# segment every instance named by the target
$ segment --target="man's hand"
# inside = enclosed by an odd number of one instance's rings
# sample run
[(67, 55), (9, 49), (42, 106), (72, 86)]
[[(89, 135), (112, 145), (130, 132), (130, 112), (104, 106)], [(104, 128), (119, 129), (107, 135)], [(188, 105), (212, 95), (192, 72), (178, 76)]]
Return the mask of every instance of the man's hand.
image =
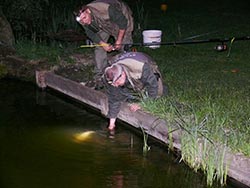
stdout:
[(114, 48), (116, 50), (120, 50), (122, 47), (122, 43), (125, 33), (126, 30), (124, 29), (120, 29), (118, 33), (117, 39), (115, 43)]
[(110, 118), (109, 123), (109, 127), (107, 128), (111, 131), (113, 131), (114, 130), (116, 125), (115, 124), (116, 119), (114, 118)]
[(138, 110), (141, 109), (140, 105), (136, 103), (132, 103), (131, 105), (130, 103), (130, 109), (133, 113), (134, 112)]
[(122, 47), (121, 43), (123, 42), (119, 41), (116, 41), (114, 47), (115, 50), (120, 50)]
[(98, 44), (100, 44), (100, 46), (102, 46), (105, 51), (109, 52), (115, 50), (115, 48), (111, 45), (102, 41)]

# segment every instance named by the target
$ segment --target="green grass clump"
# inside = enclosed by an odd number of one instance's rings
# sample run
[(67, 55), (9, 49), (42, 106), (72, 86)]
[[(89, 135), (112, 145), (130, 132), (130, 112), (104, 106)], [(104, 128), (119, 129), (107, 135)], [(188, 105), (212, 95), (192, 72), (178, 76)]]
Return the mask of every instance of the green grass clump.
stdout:
[(57, 42), (55, 41), (50, 43), (49, 45), (43, 42), (34, 43), (34, 42), (27, 40), (21, 40), (16, 43), (15, 47), (18, 55), (19, 55), (24, 58), (31, 60), (46, 59), (50, 63), (55, 64), (59, 63), (62, 59), (68, 63), (74, 63), (70, 56), (73, 53), (92, 53), (92, 49), (84, 49), (84, 50), (80, 48), (80, 45), (74, 44)]
[(42, 43), (34, 43), (30, 41), (20, 41), (16, 44), (17, 54), (27, 59), (32, 60), (42, 59), (46, 58), (48, 61), (49, 62), (53, 63), (57, 63), (62, 55), (63, 53), (63, 49), (58, 46), (54, 46), (56, 47), (46, 45)]

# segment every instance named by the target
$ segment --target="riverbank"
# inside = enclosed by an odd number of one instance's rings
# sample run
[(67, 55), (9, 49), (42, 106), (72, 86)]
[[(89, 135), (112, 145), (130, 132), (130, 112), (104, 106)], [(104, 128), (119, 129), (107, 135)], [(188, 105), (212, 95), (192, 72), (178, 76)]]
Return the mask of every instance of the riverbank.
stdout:
[[(48, 61), (47, 57), (31, 59), (25, 58), (17, 54), (15, 51), (6, 49), (5, 47), (0, 47), (0, 78), (5, 77), (16, 78), (24, 81), (28, 81), (36, 84), (35, 74), (36, 70), (52, 71), (58, 74), (77, 82), (86, 82), (92, 79), (93, 75), (93, 55), (90, 53), (86, 53), (82, 54), (78, 53), (72, 53), (69, 57), (65, 57), (65, 59), (61, 58), (57, 63), (52, 63)], [(69, 58), (72, 61), (69, 64)]]
[[(136, 112), (130, 112), (128, 103), (124, 103), (120, 112), (118, 116), (119, 119), (127, 123), (137, 129), (143, 129), (145, 133), (155, 138), (159, 141), (168, 145), (171, 145), (173, 150), (177, 150), (183, 153), (183, 148), (182, 137), (184, 133), (185, 135), (185, 130), (178, 129), (178, 125), (171, 125), (165, 120), (152, 115), (147, 112), (140, 110)], [(50, 88), (55, 90), (78, 101), (100, 110), (101, 114), (105, 116), (107, 115), (108, 104), (106, 95), (99, 91), (94, 90), (78, 83), (55, 74), (51, 72), (37, 72), (37, 83), (39, 87), (46, 88)], [(241, 154), (232, 154), (229, 148), (226, 148), (222, 145), (217, 143), (213, 151), (210, 150), (210, 152), (218, 152), (217, 155), (222, 155), (220, 152), (223, 151), (223, 156), (221, 159), (220, 167), (228, 170), (227, 175), (235, 181), (237, 181), (243, 187), (250, 187), (250, 182), (249, 178), (250, 174), (249, 170), (250, 168), (250, 159)], [(197, 153), (195, 155), (201, 157), (196, 159), (196, 163), (202, 163), (202, 156), (205, 149), (203, 143), (207, 141), (203, 138), (196, 141), (200, 143), (197, 149)], [(175, 126), (175, 130), (168, 128)], [(217, 171), (216, 167), (214, 170)]]
[[(92, 73), (93, 63), (91, 54), (73, 54), (70, 56), (74, 62), (70, 63), (66, 62), (62, 59), (57, 64), (52, 64), (46, 61), (46, 59), (36, 60), (27, 60), (13, 54), (9, 54), (1, 57), (1, 66), (2, 66), (6, 76), (36, 83), (43, 88), (51, 88), (67, 95), (75, 99), (99, 110), (105, 117), (107, 112), (107, 100), (106, 95), (82, 85), (81, 82), (86, 82), (91, 79)], [(119, 115), (119, 119), (129, 124), (137, 129), (142, 129), (148, 134), (166, 144), (174, 150), (181, 151), (184, 157), (183, 136), (186, 132), (178, 127), (178, 123), (177, 125), (165, 118), (161, 119), (145, 111), (139, 111), (135, 113), (131, 113), (128, 108), (127, 104), (124, 104), (122, 111)], [(241, 154), (232, 154), (228, 148), (223, 147), (219, 144), (216, 144), (217, 150), (213, 147), (206, 151), (211, 153), (213, 152), (222, 157), (218, 167), (222, 167), (231, 178), (247, 186), (250, 185), (248, 178), (250, 175), (248, 171), (250, 163), (248, 158)], [(207, 139), (200, 139), (195, 140), (196, 153), (186, 150), (186, 156), (192, 155), (195, 159), (195, 163), (193, 167), (196, 170), (197, 163), (202, 163), (202, 155), (207, 154), (203, 152), (204, 150), (204, 145), (207, 141)], [(190, 140), (186, 140), (189, 146), (193, 146)], [(42, 77), (46, 78), (40, 83), (39, 78)], [(183, 157), (182, 159), (185, 163), (187, 159)], [(66, 90), (70, 88), (72, 89), (70, 91)], [(208, 169), (202, 169), (206, 171)]]

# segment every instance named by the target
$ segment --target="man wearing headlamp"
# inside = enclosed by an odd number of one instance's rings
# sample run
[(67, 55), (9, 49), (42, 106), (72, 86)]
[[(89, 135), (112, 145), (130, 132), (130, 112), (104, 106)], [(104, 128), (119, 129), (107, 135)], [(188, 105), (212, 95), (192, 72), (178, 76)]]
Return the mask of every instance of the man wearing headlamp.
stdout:
[[(95, 72), (97, 80), (102, 75), (103, 71), (107, 64), (107, 52), (110, 52), (114, 50), (124, 51), (124, 44), (131, 44), (132, 42), (133, 21), (132, 12), (128, 6), (123, 2), (119, 0), (96, 0), (86, 5), (84, 5), (75, 13), (76, 19), (83, 27), (88, 37), (96, 44), (99, 44), (95, 48)], [(108, 44), (108, 40), (112, 35), (116, 42), (112, 45)]]

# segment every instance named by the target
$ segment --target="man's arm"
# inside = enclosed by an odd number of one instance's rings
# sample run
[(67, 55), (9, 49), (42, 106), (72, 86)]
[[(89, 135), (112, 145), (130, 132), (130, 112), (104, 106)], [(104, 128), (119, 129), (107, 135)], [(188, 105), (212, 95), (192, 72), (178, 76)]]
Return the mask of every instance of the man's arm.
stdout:
[(110, 130), (114, 130), (114, 129), (116, 125), (115, 126), (116, 118), (110, 118), (109, 122), (109, 126), (108, 129)]
[(122, 44), (123, 39), (126, 32), (126, 30), (128, 22), (127, 18), (124, 16), (121, 10), (117, 10), (114, 6), (110, 5), (108, 12), (109, 11), (110, 20), (116, 24), (118, 25), (119, 29), (118, 35), (115, 37), (117, 37), (114, 48), (117, 50), (118, 50), (122, 47), (121, 43)]
[(121, 49), (122, 45), (122, 43), (126, 30), (124, 29), (120, 29), (118, 35), (117, 39), (115, 43), (114, 48), (117, 50)]
[(105, 81), (104, 81), (106, 86), (108, 99), (108, 115), (107, 115), (109, 119), (109, 130), (111, 130), (115, 128), (115, 124), (117, 116), (120, 110), (122, 101), (126, 100), (125, 99), (125, 97), (121, 94), (119, 90), (121, 88), (117, 88), (109, 84)]

